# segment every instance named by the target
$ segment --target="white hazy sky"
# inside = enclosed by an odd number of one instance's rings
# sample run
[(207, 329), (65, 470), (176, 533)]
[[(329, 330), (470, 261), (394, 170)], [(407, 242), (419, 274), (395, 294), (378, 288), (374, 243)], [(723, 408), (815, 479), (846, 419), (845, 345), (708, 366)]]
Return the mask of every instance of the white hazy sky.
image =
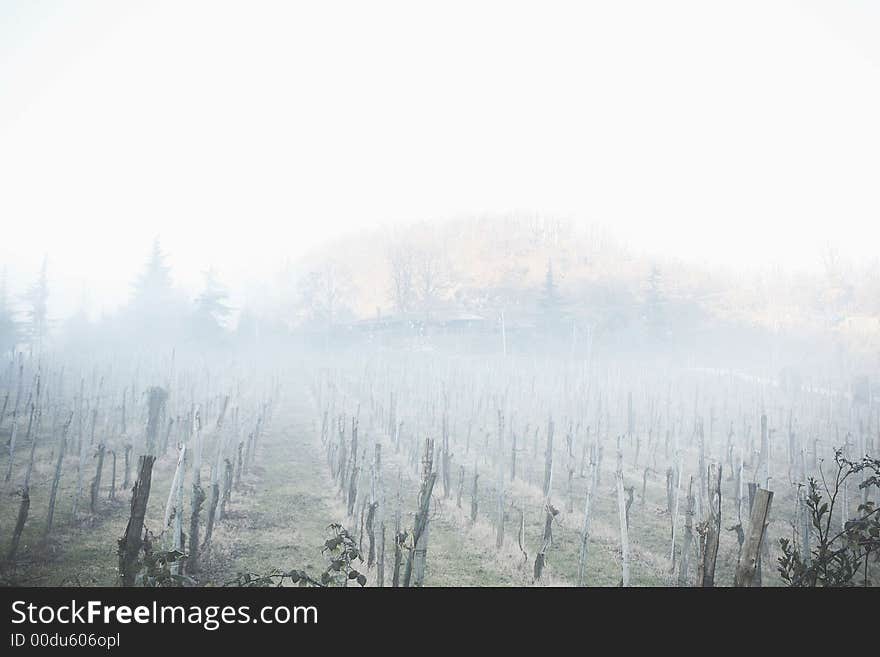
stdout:
[(194, 289), (208, 264), (239, 286), (271, 275), (281, 262), (336, 234), (380, 223), (510, 211), (559, 213), (612, 226), (636, 247), (714, 263), (753, 265), (771, 262), (793, 267), (815, 267), (826, 242), (853, 258), (876, 254), (880, 224), (880, 1), (656, 2), (336, 2), (66, 2), (0, 0), (0, 258), (21, 285), (36, 271), (43, 253), (49, 253), (56, 313), (76, 304), (83, 285), (94, 288), (93, 311), (122, 301), (154, 235), (160, 235), (181, 284)]

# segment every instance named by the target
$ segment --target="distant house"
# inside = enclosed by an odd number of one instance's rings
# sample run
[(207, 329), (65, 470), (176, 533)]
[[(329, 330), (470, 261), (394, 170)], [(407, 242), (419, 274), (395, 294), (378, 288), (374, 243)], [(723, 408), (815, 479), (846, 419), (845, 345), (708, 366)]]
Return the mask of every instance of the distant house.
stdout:
[(880, 317), (876, 316), (856, 315), (850, 315), (841, 319), (834, 327), (836, 333), (850, 348), (855, 350), (863, 356), (870, 356), (874, 358), (880, 355)]
[(483, 315), (475, 314), (462, 309), (445, 308), (424, 312), (393, 313), (360, 320), (352, 323), (351, 328), (355, 330), (367, 332), (396, 332), (400, 333), (423, 332), (427, 330), (449, 332), (465, 332), (475, 330), (487, 330), (490, 323)]
[(880, 316), (862, 315), (850, 315), (840, 319), (837, 325), (837, 329), (842, 332), (856, 336), (872, 337), (880, 335)]

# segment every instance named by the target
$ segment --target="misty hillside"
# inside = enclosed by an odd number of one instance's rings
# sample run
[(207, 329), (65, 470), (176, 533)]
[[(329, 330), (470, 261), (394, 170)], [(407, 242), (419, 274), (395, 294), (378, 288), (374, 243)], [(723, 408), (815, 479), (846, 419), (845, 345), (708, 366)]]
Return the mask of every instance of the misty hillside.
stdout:
[(122, 333), (147, 341), (161, 339), (186, 347), (210, 348), (237, 338), (289, 340), (297, 334), (323, 335), (355, 328), (368, 337), (377, 328), (394, 326), (398, 337), (423, 335), (426, 329), (465, 327), (482, 351), (498, 349), (502, 325), (514, 353), (541, 348), (586, 356), (592, 344), (620, 351), (679, 355), (697, 364), (724, 365), (723, 358), (766, 373), (811, 361), (813, 369), (833, 367), (867, 373), (880, 362), (880, 279), (877, 266), (855, 266), (829, 250), (819, 272), (795, 274), (774, 268), (738, 272), (637, 252), (602, 229), (555, 218), (523, 215), (500, 215), (353, 232), (285, 265), (276, 276), (257, 286), (235, 288), (213, 267), (205, 270), (201, 289), (186, 293), (176, 279), (185, 253), (170, 260), (158, 239), (144, 248), (144, 261), (131, 263), (129, 296), (118, 309), (91, 317), (83, 303), (72, 315), (60, 316), (53, 308), (57, 295), (51, 281), (68, 273), (53, 269), (51, 253), (38, 271), (18, 277), (33, 282), (23, 289), (0, 285), (0, 338), (4, 350), (47, 337), (72, 347), (119, 342)]
[(722, 326), (771, 332), (785, 330), (806, 338), (831, 338), (862, 355), (876, 358), (880, 325), (880, 283), (875, 268), (863, 271), (828, 253), (821, 274), (793, 274), (770, 268), (746, 274), (685, 263), (677, 259), (636, 253), (601, 229), (579, 227), (563, 219), (505, 216), (420, 224), (396, 230), (366, 231), (332, 242), (301, 260), (286, 281), (297, 324), (348, 322), (400, 315), (433, 318), (479, 316), (496, 322), (503, 311), (509, 323), (535, 326), (547, 312), (548, 285), (558, 296), (558, 312), (568, 325), (589, 326), (600, 334), (650, 324), (664, 335)]

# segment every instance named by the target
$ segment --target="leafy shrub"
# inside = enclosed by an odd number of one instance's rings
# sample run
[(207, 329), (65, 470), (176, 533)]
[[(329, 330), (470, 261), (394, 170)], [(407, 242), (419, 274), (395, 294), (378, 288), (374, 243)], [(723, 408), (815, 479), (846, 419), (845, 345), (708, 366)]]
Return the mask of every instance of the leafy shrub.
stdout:
[(795, 587), (820, 587), (871, 586), (870, 563), (880, 563), (880, 509), (870, 500), (858, 506), (856, 518), (845, 520), (842, 530), (835, 532), (831, 529), (832, 519), (846, 480), (855, 475), (868, 472), (868, 476), (859, 484), (859, 489), (880, 489), (880, 460), (866, 456), (858, 461), (848, 461), (838, 449), (835, 454), (837, 472), (832, 484), (828, 483), (823, 475), (820, 482), (813, 478), (809, 479), (806, 505), (813, 533), (817, 538), (807, 557), (805, 546), (796, 547), (789, 539), (780, 539), (782, 555), (778, 560), (778, 571), (787, 585)]

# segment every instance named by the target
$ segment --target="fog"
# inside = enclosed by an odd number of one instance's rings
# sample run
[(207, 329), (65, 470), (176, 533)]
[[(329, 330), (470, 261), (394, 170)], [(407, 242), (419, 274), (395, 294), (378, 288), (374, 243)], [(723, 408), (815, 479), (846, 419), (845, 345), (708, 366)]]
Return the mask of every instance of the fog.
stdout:
[(246, 10), (230, 3), (27, 3), (4, 3), (0, 20), (0, 217), (15, 239), (3, 239), (0, 255), (16, 288), (27, 285), (48, 253), (54, 317), (72, 313), (85, 285), (94, 313), (117, 308), (127, 300), (131, 280), (157, 234), (172, 260), (175, 282), (194, 295), (208, 266), (218, 268), (240, 304), (251, 286), (261, 286), (284, 265), (331, 238), (374, 226), (512, 212), (548, 214), (610, 229), (634, 248), (700, 262), (755, 268), (770, 265), (817, 271), (827, 245), (860, 261), (874, 256), (879, 202), (871, 187), (878, 176), (880, 47), (872, 36), (878, 10), (872, 3), (738, 3), (734, 9), (700, 3), (551, 3), (550, 7), (516, 3), (447, 3), (442, 10), (418, 10), (405, 3), (345, 3), (326, 7), (267, 2)]
[[(333, 522), (352, 562), (296, 577), (313, 585), (390, 585), (394, 553), (394, 585), (714, 585), (717, 559), (719, 585), (849, 585), (854, 572), (804, 567), (786, 549), (823, 563), (830, 534), (810, 529), (812, 480), (836, 467), (841, 491), (829, 515), (842, 529), (863, 521), (868, 549), (852, 555), (865, 586), (876, 573), (875, 524), (880, 348), (880, 196), (880, 41), (880, 9), (872, 3), (781, 2), (449, 3), (431, 10), (404, 3), (122, 3), (7, 2), (0, 11), (0, 394), (5, 476), (2, 584), (210, 585), (321, 560), (322, 529)], [(120, 563), (107, 566), (89, 541), (116, 545)], [(155, 465), (154, 492), (132, 489)]]

